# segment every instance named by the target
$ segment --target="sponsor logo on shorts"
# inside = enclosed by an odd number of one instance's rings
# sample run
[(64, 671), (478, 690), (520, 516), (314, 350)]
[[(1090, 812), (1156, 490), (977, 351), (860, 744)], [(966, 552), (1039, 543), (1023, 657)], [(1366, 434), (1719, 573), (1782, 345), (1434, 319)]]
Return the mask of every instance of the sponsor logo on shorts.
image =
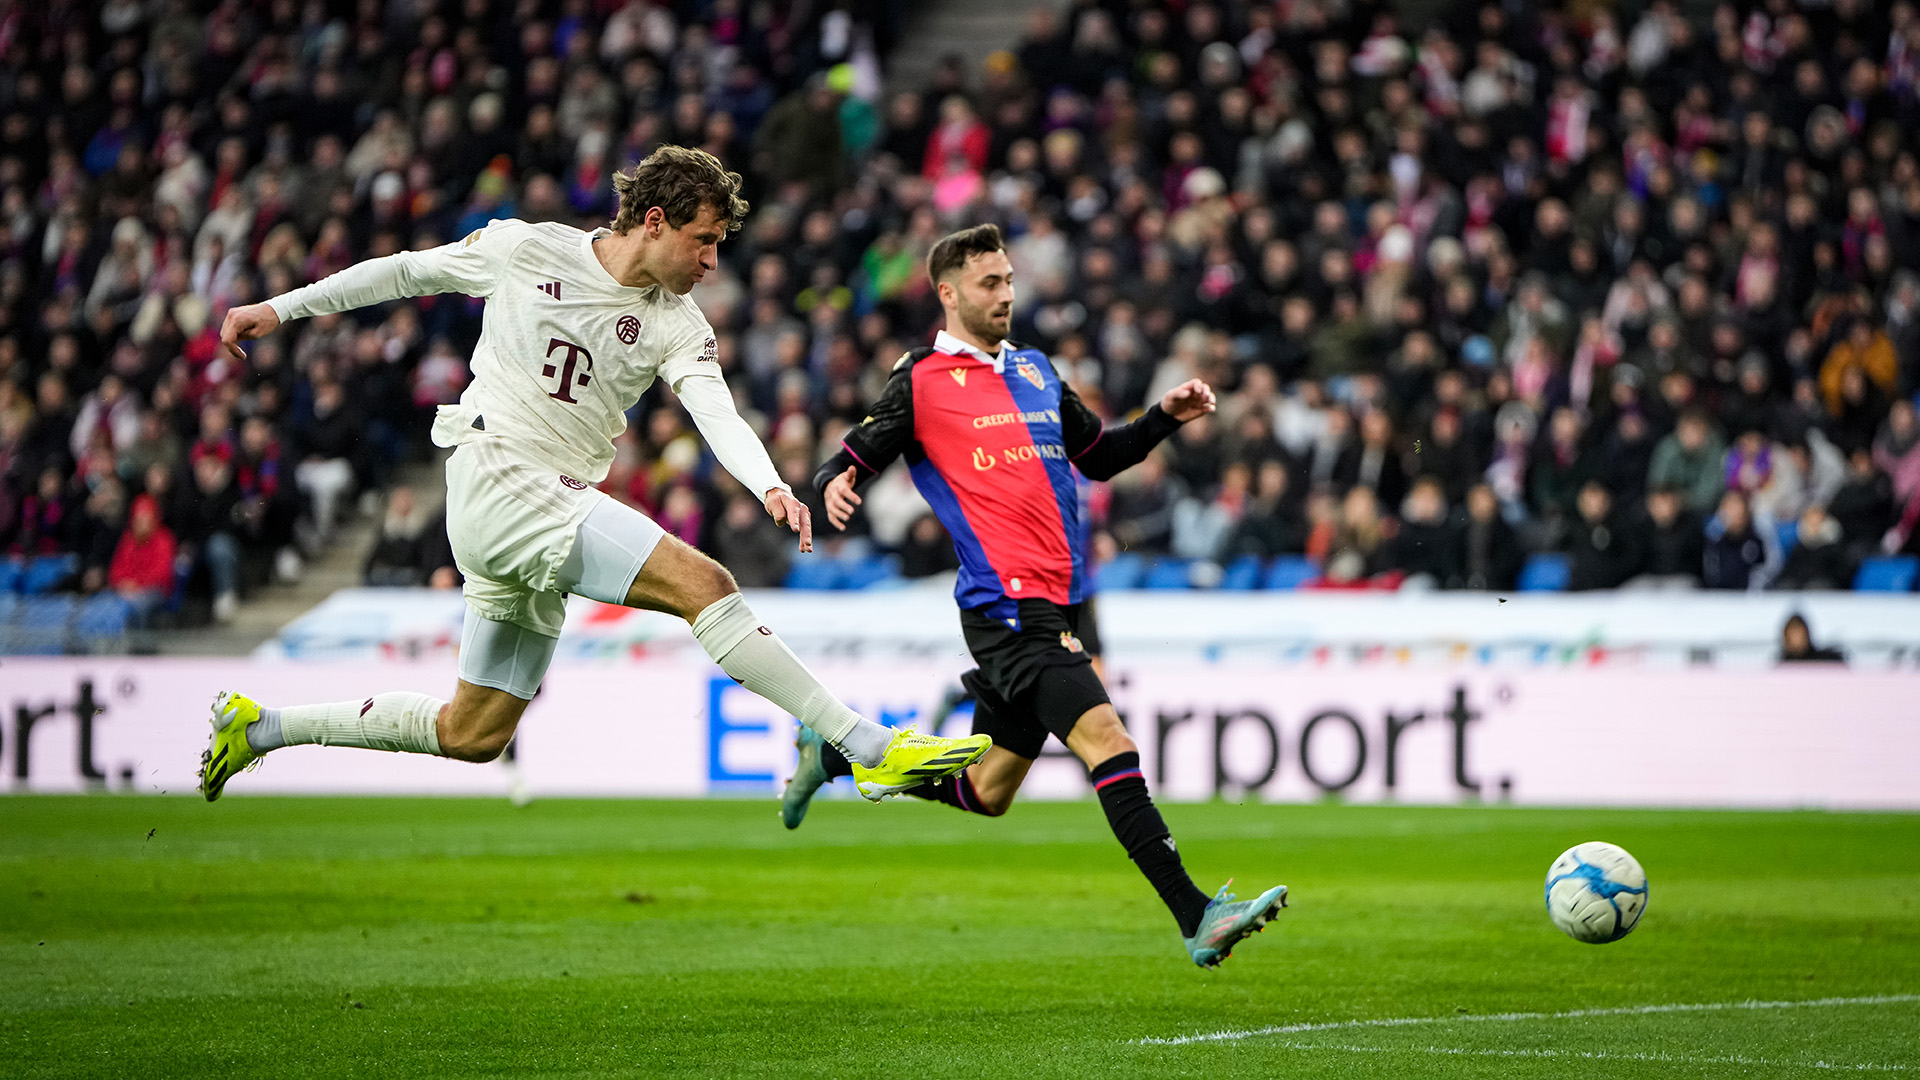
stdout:
[(616, 333), (619, 340), (625, 344), (632, 345), (637, 341), (642, 325), (638, 318), (629, 314), (620, 317), (616, 325)]
[(757, 628), (758, 633), (767, 636), (772, 636), (772, 631), (764, 625)]
[(563, 474), (559, 476), (560, 482), (567, 487), (576, 490), (584, 490), (590, 486), (588, 483)]
[(1084, 647), (1080, 640), (1072, 633), (1063, 631), (1060, 635), (1060, 644), (1067, 650), (1074, 653), (1084, 653)]

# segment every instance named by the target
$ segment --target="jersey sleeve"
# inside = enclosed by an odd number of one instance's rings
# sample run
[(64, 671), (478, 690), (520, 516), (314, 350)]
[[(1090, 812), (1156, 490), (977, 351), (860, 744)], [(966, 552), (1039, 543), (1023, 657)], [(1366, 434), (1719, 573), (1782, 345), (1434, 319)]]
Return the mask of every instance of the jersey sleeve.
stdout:
[(749, 425), (739, 416), (729, 390), (716, 365), (708, 365), (712, 370), (688, 375), (674, 385), (680, 400), (720, 464), (748, 490), (762, 500), (774, 489), (792, 491), (781, 479), (766, 450)]
[(1061, 414), (1064, 444), (1070, 461), (1090, 480), (1103, 481), (1143, 460), (1156, 445), (1182, 425), (1155, 403), (1134, 421), (1109, 427), (1081, 400), (1073, 389), (1062, 380)]
[(490, 298), (512, 253), (531, 233), (522, 221), (498, 220), (456, 242), (423, 251), (399, 253), (358, 263), (328, 277), (266, 301), (282, 321), (347, 311), (402, 298), (451, 293)]
[(912, 360), (910, 356), (902, 356), (881, 394), (860, 424), (848, 432), (843, 441), (843, 452), (857, 471), (858, 478), (862, 483), (883, 471), (913, 443), (914, 434)]
[(681, 381), (690, 376), (710, 376), (722, 379), (718, 358), (717, 337), (708, 322), (691, 301), (683, 301), (685, 316), (669, 334), (662, 348), (658, 376), (678, 393)]

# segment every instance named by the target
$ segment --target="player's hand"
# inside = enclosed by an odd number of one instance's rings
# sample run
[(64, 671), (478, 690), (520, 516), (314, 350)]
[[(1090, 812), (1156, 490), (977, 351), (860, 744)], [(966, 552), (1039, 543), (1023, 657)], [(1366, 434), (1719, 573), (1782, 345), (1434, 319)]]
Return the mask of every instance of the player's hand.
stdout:
[(828, 484), (823, 494), (828, 519), (836, 529), (844, 530), (854, 510), (862, 501), (854, 490), (857, 473), (856, 467), (850, 465), (844, 472), (834, 477)]
[(1203, 380), (1193, 379), (1171, 389), (1163, 397), (1160, 403), (1163, 411), (1178, 421), (1185, 422), (1216, 410), (1216, 399), (1212, 390)]
[(245, 362), (246, 356), (239, 346), (238, 342), (263, 337), (279, 327), (282, 320), (268, 303), (257, 303), (230, 309), (224, 319), (220, 334), (220, 342), (227, 354), (235, 360)]
[(777, 524), (786, 526), (799, 535), (799, 551), (805, 554), (812, 551), (812, 527), (810, 513), (805, 504), (784, 489), (776, 488), (767, 492), (764, 501), (765, 508)]

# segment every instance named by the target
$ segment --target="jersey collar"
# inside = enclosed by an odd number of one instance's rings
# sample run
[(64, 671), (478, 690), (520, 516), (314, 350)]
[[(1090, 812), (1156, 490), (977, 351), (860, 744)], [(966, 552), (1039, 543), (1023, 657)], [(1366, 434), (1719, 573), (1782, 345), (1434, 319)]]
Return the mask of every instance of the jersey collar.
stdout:
[(943, 329), (938, 332), (934, 341), (934, 348), (938, 351), (951, 355), (971, 357), (991, 366), (996, 374), (1004, 374), (1006, 344), (1003, 340), (998, 354), (988, 354), (974, 346), (962, 341)]

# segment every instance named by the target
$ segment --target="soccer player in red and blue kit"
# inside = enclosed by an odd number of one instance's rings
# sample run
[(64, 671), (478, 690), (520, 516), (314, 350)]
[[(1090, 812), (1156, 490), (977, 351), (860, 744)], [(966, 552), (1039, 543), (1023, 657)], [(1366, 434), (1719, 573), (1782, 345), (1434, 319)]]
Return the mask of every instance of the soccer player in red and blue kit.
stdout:
[[(1172, 389), (1139, 419), (1107, 429), (1060, 378), (1044, 353), (1006, 342), (1013, 296), (1012, 269), (996, 225), (987, 224), (945, 236), (929, 252), (928, 271), (945, 310), (946, 325), (932, 347), (905, 354), (871, 412), (815, 476), (830, 522), (843, 528), (860, 499), (855, 490), (905, 453), (913, 479), (953, 538), (960, 563), (956, 593), (964, 636), (977, 667), (961, 679), (976, 701), (973, 731), (993, 736), (993, 748), (968, 770), (905, 792), (986, 816), (1004, 815), (1050, 732), (1083, 761), (1115, 836), (1172, 911), (1193, 962), (1212, 967), (1286, 905), (1284, 885), (1237, 903), (1224, 888), (1211, 899), (1193, 884), (1146, 786), (1136, 746), (1121, 723), (1078, 635), (1092, 631), (1085, 536), (1073, 469), (1101, 481), (1138, 462), (1182, 423), (1215, 409), (1213, 391), (1197, 379)], [(839, 753), (802, 728), (799, 763), (782, 804), (787, 827), (797, 828), (816, 789), (850, 770)]]

